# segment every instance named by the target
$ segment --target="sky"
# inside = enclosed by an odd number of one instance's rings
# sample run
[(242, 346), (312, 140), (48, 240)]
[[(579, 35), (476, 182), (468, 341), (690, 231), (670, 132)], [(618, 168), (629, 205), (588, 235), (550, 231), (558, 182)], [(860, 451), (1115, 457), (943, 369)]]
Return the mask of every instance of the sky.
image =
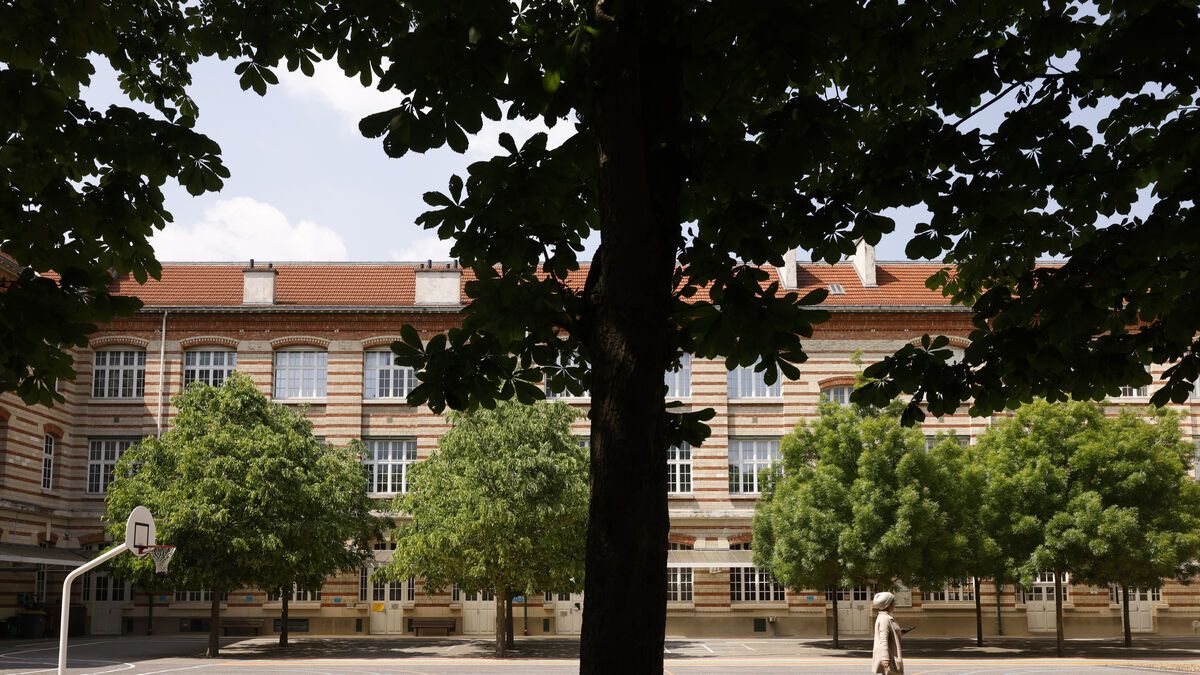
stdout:
[[(540, 123), (521, 120), (487, 124), (464, 155), (445, 149), (393, 159), (384, 154), (379, 140), (363, 138), (356, 129), (361, 117), (396, 105), (398, 95), (365, 88), (331, 64), (320, 64), (313, 78), (279, 69), (280, 82), (263, 97), (240, 89), (231, 63), (206, 60), (193, 67), (194, 84), (189, 90), (201, 109), (197, 129), (216, 141), (232, 174), (220, 192), (194, 197), (172, 182), (165, 187), (166, 205), (176, 220), (150, 240), (160, 261), (367, 261), (449, 259), (449, 243), (415, 225), (415, 218), (426, 209), (420, 195), (431, 190), (444, 190), (450, 174), (464, 174), (469, 163), (495, 155), (500, 131), (508, 131), (520, 142), (542, 129)], [(899, 261), (922, 211), (911, 209), (894, 213), (898, 229), (879, 243), (877, 259)], [(120, 91), (112, 70), (103, 62), (94, 62), (98, 71), (84, 97), (94, 106), (131, 105)], [(562, 123), (551, 130), (550, 145), (561, 143), (572, 131)]]

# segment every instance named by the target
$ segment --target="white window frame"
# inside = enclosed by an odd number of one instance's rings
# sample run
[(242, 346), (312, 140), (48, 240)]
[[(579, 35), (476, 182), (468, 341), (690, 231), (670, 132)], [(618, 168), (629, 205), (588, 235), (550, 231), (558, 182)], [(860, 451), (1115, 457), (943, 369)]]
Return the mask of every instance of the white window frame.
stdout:
[(769, 603), (786, 602), (786, 589), (777, 581), (773, 577), (768, 570), (757, 567), (730, 567), (730, 603)]
[(363, 459), (363, 463), (368, 472), (368, 493), (374, 496), (403, 494), (409, 491), (409, 478), (412, 466), (417, 462), (417, 440), (410, 438), (380, 438), (376, 439), (363, 439), (367, 452)]
[[(319, 602), (321, 598), (321, 593), (320, 589), (312, 590), (302, 588), (297, 584), (293, 584), (291, 598), (289, 603), (315, 602)], [(282, 602), (282, 589), (275, 589), (267, 592), (267, 602)]]
[(140, 439), (120, 438), (97, 438), (89, 440), (87, 484), (86, 490), (88, 494), (99, 495), (106, 494), (108, 488), (115, 478), (115, 464), (128, 449)]
[(668, 447), (667, 468), (668, 494), (688, 494), (692, 492), (692, 449), (687, 442)]
[(52, 434), (45, 434), (43, 445), (41, 486), (43, 490), (53, 490), (53, 478), (54, 458), (57, 439)]
[(929, 590), (928, 596), (931, 603), (974, 603), (975, 597), (974, 579), (969, 577), (964, 579), (953, 579), (943, 586), (935, 588)]
[[(1149, 384), (1140, 386), (1122, 385), (1119, 388), (1118, 399), (1134, 399), (1147, 398), (1149, 395)], [(1147, 373), (1151, 372), (1150, 366), (1146, 366), (1145, 369)]]
[(694, 594), (694, 579), (693, 568), (687, 567), (670, 567), (667, 571), (667, 602), (692, 602)]
[(836, 385), (821, 389), (820, 395), (821, 401), (829, 401), (841, 406), (845, 406), (850, 405), (850, 395), (854, 389), (854, 385)]
[(135, 399), (144, 398), (145, 392), (146, 353), (144, 349), (123, 347), (97, 350), (93, 353), (92, 399)]
[(762, 470), (774, 468), (781, 460), (779, 439), (753, 438), (734, 438), (729, 440), (728, 460), (729, 494), (756, 495), (761, 493), (760, 474)]
[[(211, 589), (200, 590), (188, 589), (174, 591), (174, 602), (181, 603), (211, 603), (212, 597), (212, 593)], [(227, 602), (228, 593), (221, 593), (220, 602)]]
[(220, 386), (236, 370), (237, 362), (237, 352), (231, 349), (206, 347), (186, 350), (183, 355), (183, 386), (186, 387), (195, 382), (200, 382), (212, 386)]
[(691, 354), (684, 354), (680, 356), (679, 368), (666, 371), (664, 381), (667, 389), (666, 394), (666, 399), (685, 399), (691, 397)]
[[(1130, 587), (1129, 592), (1131, 602), (1138, 601), (1149, 601), (1157, 604), (1162, 602), (1162, 596), (1161, 587), (1153, 588), (1136, 588)], [(1121, 590), (1121, 586), (1117, 584), (1113, 584), (1109, 586), (1109, 602), (1113, 605), (1122, 605)], [(1149, 596), (1140, 600), (1136, 597), (1138, 593)]]
[(759, 372), (754, 370), (757, 364), (750, 366), (739, 366), (727, 372), (727, 399), (767, 398), (782, 398), (782, 385), (783, 377), (782, 373), (777, 371), (777, 378), (774, 384), (768, 386), (765, 382), (765, 371)]
[[(328, 367), (328, 350), (312, 347), (284, 348), (275, 350), (273, 357), (274, 370), (273, 385), (273, 397), (278, 400), (324, 400), (327, 395)], [(312, 356), (311, 361), (306, 363), (306, 356)]]
[(414, 369), (406, 366), (399, 366), (394, 363), (395, 354), (389, 349), (372, 349), (364, 351), (364, 399), (372, 400), (389, 399), (405, 399), (417, 383)]

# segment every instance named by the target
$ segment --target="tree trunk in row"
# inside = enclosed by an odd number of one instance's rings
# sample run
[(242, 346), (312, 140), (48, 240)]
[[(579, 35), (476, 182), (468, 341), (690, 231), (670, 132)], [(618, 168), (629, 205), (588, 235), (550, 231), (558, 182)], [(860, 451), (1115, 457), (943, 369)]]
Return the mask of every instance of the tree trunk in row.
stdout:
[(631, 0), (601, 0), (593, 6), (593, 19), (598, 31), (593, 50), (595, 102), (593, 112), (598, 154), (598, 200), (601, 240), (585, 285), (583, 314), (577, 332), (591, 363), (591, 482), (580, 673), (662, 673), (666, 614), (666, 542), (669, 528), (666, 476), (667, 437), (663, 377), (673, 350), (667, 318), (673, 308), (672, 277), (683, 231), (680, 222), (681, 167), (677, 158), (681, 77), (676, 49), (659, 42), (668, 32), (655, 29), (672, 20), (664, 3), (638, 3)]
[(1062, 578), (1060, 572), (1054, 571), (1055, 597), (1056, 637), (1056, 641), (1057, 657), (1064, 657), (1064, 641), (1063, 624), (1062, 601)]
[(1002, 601), (1001, 597), (1003, 584), (1001, 579), (998, 575), (994, 581), (996, 590), (995, 595), (997, 630), (997, 636), (1003, 636), (1002, 611)]
[(504, 659), (507, 655), (507, 648), (508, 642), (506, 638), (506, 616), (504, 594), (499, 588), (494, 593), (495, 611), (495, 657)]
[(832, 592), (832, 604), (833, 610), (832, 614), (833, 624), (833, 645), (835, 649), (841, 648), (840, 647), (838, 599), (838, 589), (834, 588)]
[(512, 591), (508, 589), (505, 593), (506, 619), (506, 645), (508, 649), (515, 649), (514, 625), (512, 599)]
[(220, 590), (216, 588), (211, 588), (210, 617), (210, 628), (208, 644), (206, 655), (209, 658), (218, 658), (220, 650), (220, 604), (221, 594)]
[(279, 637), (279, 646), (284, 647), (288, 645), (288, 626), (289, 602), (291, 595), (290, 589), (284, 589), (281, 593), (281, 625)]
[(976, 620), (976, 638), (977, 646), (983, 646), (984, 642), (983, 629), (981, 599), (981, 582), (979, 577), (974, 577), (974, 593)]
[(1124, 646), (1128, 647), (1132, 646), (1132, 642), (1130, 621), (1129, 600), (1129, 591), (1127, 585), (1121, 584), (1122, 598), (1122, 606), (1124, 633)]

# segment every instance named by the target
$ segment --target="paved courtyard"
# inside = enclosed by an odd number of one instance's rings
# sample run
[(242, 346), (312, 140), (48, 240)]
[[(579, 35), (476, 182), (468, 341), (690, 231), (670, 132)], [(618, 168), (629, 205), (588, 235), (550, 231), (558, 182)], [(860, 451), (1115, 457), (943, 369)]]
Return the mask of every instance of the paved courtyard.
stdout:
[[(195, 636), (74, 638), (70, 652), (70, 673), (148, 675), (171, 673), (330, 673), (347, 674), (396, 673), (447, 674), (490, 673), (576, 673), (578, 641), (554, 638), (532, 638), (519, 641), (517, 656), (502, 661), (491, 658), (491, 643), (480, 639), (348, 638), (299, 637), (286, 649), (279, 649), (274, 638), (224, 638), (221, 659), (203, 659), (206, 638)], [(964, 641), (911, 639), (905, 644), (907, 673), (972, 674), (1000, 673), (1191, 672), (1200, 672), (1200, 639), (1142, 638), (1128, 651), (1115, 640), (1070, 640), (1068, 658), (1053, 658), (1053, 640), (1004, 639), (979, 649)], [(668, 639), (664, 656), (667, 673), (865, 673), (869, 671), (869, 642), (845, 641), (843, 650), (834, 650), (828, 640), (768, 639)], [(10, 675), (54, 672), (58, 645), (51, 641), (13, 641), (0, 644), (0, 673)]]

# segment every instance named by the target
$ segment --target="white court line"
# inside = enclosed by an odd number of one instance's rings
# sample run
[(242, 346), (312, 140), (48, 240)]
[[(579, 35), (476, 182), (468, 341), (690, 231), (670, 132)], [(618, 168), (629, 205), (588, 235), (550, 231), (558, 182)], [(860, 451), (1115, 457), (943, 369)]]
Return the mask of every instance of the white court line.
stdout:
[(181, 671), (212, 667), (213, 667), (219, 664), (201, 664), (190, 666), (150, 671), (140, 675), (154, 675), (162, 673), (174, 672)]
[(704, 643), (700, 643), (702, 647), (703, 647), (711, 653), (715, 653), (708, 645)]
[(757, 651), (746, 644), (744, 643), (736, 643), (734, 644), (739, 644), (749, 651), (753, 651), (751, 652)]

